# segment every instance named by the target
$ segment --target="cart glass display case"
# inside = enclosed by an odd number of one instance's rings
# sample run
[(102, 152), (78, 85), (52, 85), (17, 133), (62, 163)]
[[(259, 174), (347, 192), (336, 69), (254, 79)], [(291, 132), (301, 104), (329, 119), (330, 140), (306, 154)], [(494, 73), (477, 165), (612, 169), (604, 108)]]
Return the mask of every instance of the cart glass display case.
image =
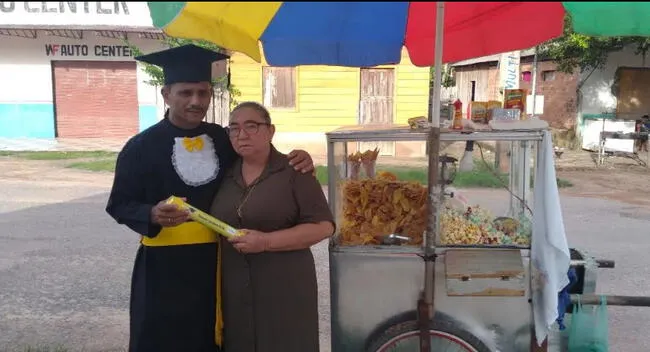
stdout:
[[(329, 244), (332, 351), (365, 351), (390, 325), (415, 315), (416, 304), (424, 288), (424, 256), (427, 248), (426, 237), (430, 203), (439, 204), (435, 244), (434, 305), (437, 319), (449, 321), (448, 325), (465, 331), (454, 335), (472, 336), (488, 345), (496, 339), (501, 352), (524, 350), (531, 340), (531, 321), (529, 256), (531, 240), (531, 198), (537, 148), (543, 137), (543, 131), (476, 131), (472, 132), (442, 131), (440, 135), (438, 186), (433, 193), (439, 200), (434, 203), (429, 200), (427, 139), (429, 128), (414, 129), (392, 126), (359, 126), (338, 129), (327, 134), (328, 152), (328, 199), (337, 222), (337, 230)], [(476, 346), (476, 351), (495, 350)]]
[[(369, 246), (398, 245), (419, 247), (423, 245), (429, 206), (427, 186), (428, 172), (426, 140), (428, 133), (426, 129), (412, 130), (407, 127), (390, 127), (373, 126), (344, 128), (328, 133), (329, 200), (338, 223), (338, 230), (334, 240), (335, 246)], [(542, 139), (542, 132), (484, 131), (466, 132), (442, 131), (438, 182), (441, 188), (440, 197), (439, 232), (435, 239), (435, 247), (480, 247), (529, 248), (532, 234), (530, 200), (536, 142)]]

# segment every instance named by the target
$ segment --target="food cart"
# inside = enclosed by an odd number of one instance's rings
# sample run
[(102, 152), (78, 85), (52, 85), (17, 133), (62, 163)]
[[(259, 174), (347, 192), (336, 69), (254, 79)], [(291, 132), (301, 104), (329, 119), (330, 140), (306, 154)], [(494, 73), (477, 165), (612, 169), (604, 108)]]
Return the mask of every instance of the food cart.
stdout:
[[(490, 130), (463, 132), (430, 128), (411, 129), (407, 126), (356, 126), (327, 133), (328, 157), (328, 193), (330, 205), (337, 221), (337, 231), (329, 243), (331, 307), (331, 351), (420, 351), (421, 333), (431, 345), (424, 349), (440, 352), (465, 351), (481, 352), (492, 351), (530, 351), (534, 344), (530, 257), (532, 235), (530, 178), (536, 165), (535, 156), (543, 137), (543, 130), (516, 131)], [(509, 142), (511, 161), (506, 197), (476, 205), (450, 186), (454, 179), (456, 159), (439, 153), (437, 146), (466, 141), (485, 142)], [(402, 180), (383, 163), (379, 148), (371, 147), (394, 143), (395, 148), (428, 155), (429, 175), (424, 182)], [(572, 249), (572, 265), (578, 268), (579, 281), (572, 293), (594, 293), (596, 276), (595, 261)], [(433, 294), (434, 319), (428, 319), (423, 297)], [(441, 171), (431, 175), (432, 169)]]

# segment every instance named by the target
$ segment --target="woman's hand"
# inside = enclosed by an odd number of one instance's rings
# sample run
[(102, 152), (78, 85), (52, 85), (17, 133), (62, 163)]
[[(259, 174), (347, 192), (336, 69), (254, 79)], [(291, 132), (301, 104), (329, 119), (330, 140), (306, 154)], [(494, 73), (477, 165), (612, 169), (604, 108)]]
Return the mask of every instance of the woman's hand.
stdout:
[(289, 160), (290, 165), (294, 166), (295, 170), (305, 173), (314, 172), (315, 170), (312, 158), (311, 158), (310, 154), (303, 150), (293, 150), (287, 155)]
[(241, 253), (245, 254), (254, 253), (258, 253), (266, 251), (268, 247), (268, 234), (258, 231), (254, 230), (242, 229), (241, 231), (245, 234), (229, 239), (235, 249)]

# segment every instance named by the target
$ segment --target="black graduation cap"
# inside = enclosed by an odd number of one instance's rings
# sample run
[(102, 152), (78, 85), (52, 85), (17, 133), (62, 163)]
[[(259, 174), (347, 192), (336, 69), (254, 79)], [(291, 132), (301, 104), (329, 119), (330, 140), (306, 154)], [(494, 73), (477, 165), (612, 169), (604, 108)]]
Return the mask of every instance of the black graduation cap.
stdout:
[(181, 82), (185, 82), (192, 83), (197, 82), (212, 81), (212, 63), (218, 61), (224, 60), (229, 58), (229, 56), (191, 44), (189, 44), (141, 56), (135, 57), (136, 60), (155, 65), (161, 67), (163, 71), (165, 84), (171, 84)]

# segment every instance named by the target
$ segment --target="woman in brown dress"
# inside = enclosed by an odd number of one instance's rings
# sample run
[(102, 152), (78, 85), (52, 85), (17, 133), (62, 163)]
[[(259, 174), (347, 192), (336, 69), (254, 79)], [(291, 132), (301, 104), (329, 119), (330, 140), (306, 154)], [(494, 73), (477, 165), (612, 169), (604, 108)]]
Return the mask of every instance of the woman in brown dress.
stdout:
[(247, 102), (237, 106), (231, 113), (229, 131), (231, 143), (241, 157), (227, 173), (211, 207), (211, 214), (234, 227), (245, 230), (245, 235), (229, 241), (221, 238), (223, 320), (224, 324), (224, 350), (231, 352), (319, 352), (318, 299), (315, 265), (310, 247), (332, 235), (334, 231), (333, 217), (319, 182), (314, 176), (296, 171), (291, 167), (286, 156), (275, 149), (271, 142), (275, 130), (267, 110), (259, 103)]

